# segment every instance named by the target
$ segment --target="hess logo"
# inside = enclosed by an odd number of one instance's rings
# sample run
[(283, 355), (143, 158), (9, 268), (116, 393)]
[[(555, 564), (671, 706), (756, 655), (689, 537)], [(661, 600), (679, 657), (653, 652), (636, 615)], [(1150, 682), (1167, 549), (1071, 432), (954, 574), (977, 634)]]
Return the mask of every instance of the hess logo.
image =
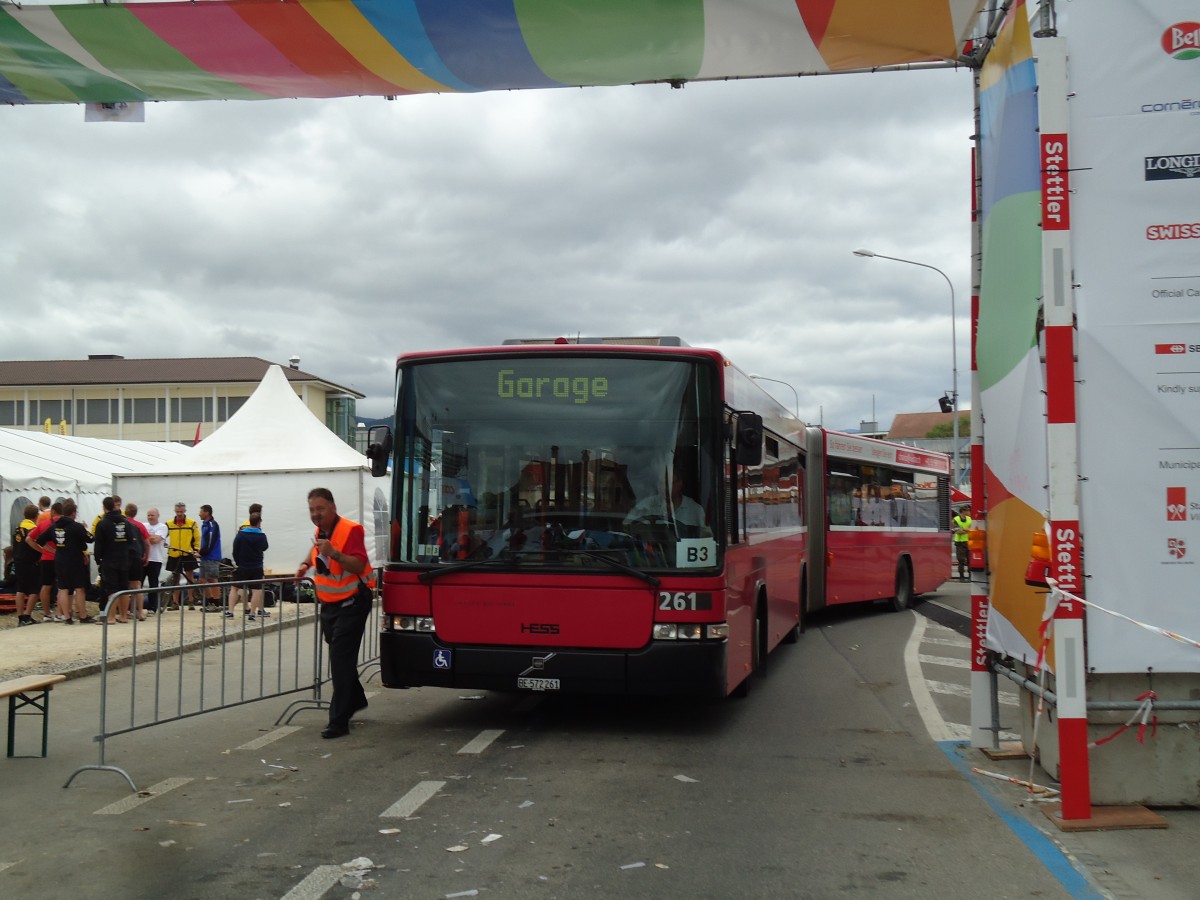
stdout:
[(524, 623), (519, 627), (522, 634), (556, 635), (560, 633), (560, 628), (558, 624), (550, 623)]
[(1168, 27), (1163, 33), (1161, 43), (1163, 50), (1171, 57), (1178, 60), (1190, 60), (1200, 56), (1200, 23), (1194, 22), (1179, 22)]

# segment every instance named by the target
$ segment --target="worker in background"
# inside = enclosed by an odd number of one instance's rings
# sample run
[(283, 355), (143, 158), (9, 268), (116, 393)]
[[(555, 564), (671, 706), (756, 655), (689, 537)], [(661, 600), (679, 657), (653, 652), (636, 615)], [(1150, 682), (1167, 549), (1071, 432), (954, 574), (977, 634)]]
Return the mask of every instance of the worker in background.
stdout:
[(952, 520), (953, 543), (958, 571), (958, 580), (963, 581), (969, 581), (969, 548), (968, 539), (972, 521), (966, 506), (959, 507)]

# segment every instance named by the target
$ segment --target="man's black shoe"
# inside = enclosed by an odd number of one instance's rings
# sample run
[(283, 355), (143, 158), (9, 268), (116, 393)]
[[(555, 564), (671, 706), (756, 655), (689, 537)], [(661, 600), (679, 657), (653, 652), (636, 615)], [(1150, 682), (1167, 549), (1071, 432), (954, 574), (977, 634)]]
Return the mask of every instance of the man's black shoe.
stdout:
[(330, 725), (321, 732), (321, 737), (325, 739), (331, 739), (349, 735), (349, 728), (343, 726), (341, 727)]

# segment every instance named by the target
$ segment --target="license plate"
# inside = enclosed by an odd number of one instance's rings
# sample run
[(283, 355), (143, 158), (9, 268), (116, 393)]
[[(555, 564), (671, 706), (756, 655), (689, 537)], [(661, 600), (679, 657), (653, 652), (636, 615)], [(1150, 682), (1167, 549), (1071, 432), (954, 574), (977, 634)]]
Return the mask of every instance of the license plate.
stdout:
[(526, 689), (535, 691), (560, 690), (560, 679), (540, 678), (518, 677), (516, 686), (520, 689)]

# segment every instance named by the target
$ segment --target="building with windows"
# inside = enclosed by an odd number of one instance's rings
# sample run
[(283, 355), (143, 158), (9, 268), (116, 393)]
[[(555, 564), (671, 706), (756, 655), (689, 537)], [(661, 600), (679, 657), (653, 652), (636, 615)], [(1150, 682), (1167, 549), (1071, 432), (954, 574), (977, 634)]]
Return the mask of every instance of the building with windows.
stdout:
[[(239, 409), (261, 381), (272, 362), (256, 357), (229, 357), (157, 359), (129, 359), (116, 355), (93, 355), (84, 360), (0, 361), (0, 427), (28, 430), (48, 430), (82, 437), (190, 443), (209, 435)], [(281, 369), (297, 394), (310, 410), (344, 441), (354, 447), (356, 436), (356, 402), (365, 395), (301, 370), (297, 356)]]
[[(897, 414), (885, 436), (887, 440), (955, 456), (955, 447), (951, 432), (954, 413), (922, 412)], [(960, 480), (965, 477), (964, 473), (969, 472), (971, 443), (970, 426), (971, 408), (959, 409), (960, 423), (960, 437), (957, 449), (956, 471), (960, 473)], [(928, 437), (928, 433), (939, 427), (947, 433), (945, 437)]]

